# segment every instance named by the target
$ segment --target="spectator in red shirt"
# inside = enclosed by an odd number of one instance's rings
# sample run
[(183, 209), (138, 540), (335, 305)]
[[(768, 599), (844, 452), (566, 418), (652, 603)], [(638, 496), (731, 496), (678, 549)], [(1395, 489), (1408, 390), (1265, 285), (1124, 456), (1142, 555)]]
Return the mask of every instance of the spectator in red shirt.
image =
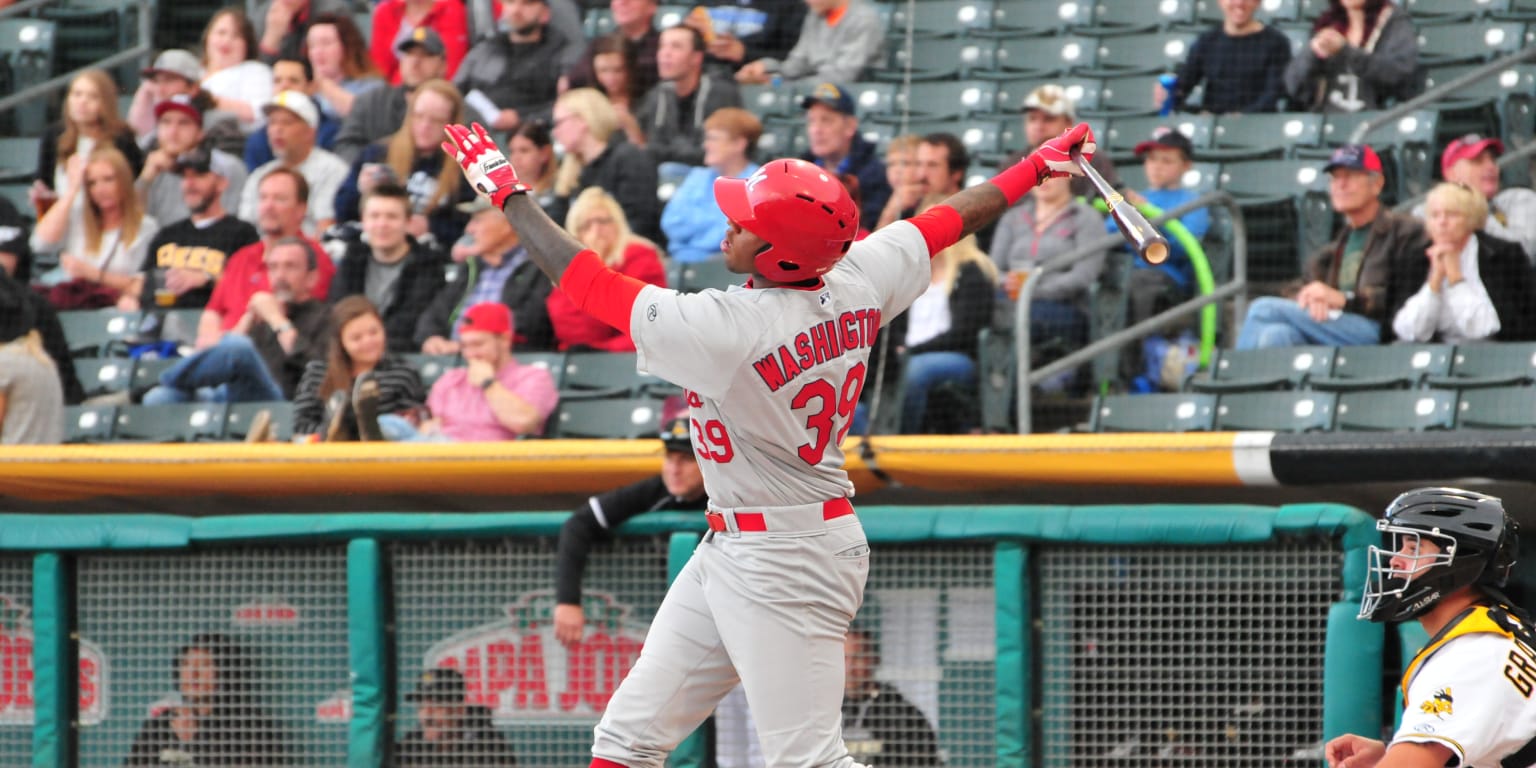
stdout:
[(512, 353), (513, 326), (511, 309), (498, 302), (481, 302), (465, 311), (460, 336), (461, 350), (467, 366), (449, 370), (433, 385), (427, 403), (433, 417), (416, 430), (408, 421), (393, 414), (379, 415), (379, 426), (387, 440), (435, 442), (475, 442), (513, 440), (525, 435), (537, 436), (543, 433), (546, 421), (558, 404), (558, 394), (552, 377), (545, 368), (517, 363)]
[[(302, 236), (302, 224), (307, 210), (309, 186), (301, 174), (290, 168), (274, 168), (261, 181), (258, 188), (257, 228), (262, 240), (236, 251), (230, 258), (200, 318), (196, 346), (199, 350), (212, 347), (242, 319), (252, 295), (269, 289), (263, 257), (269, 245), (285, 238)], [(318, 281), (313, 291), (315, 298), (324, 301), (336, 268), (329, 257), (318, 259)], [(326, 253), (318, 243), (310, 239), (311, 246), (320, 254)]]
[[(656, 244), (633, 233), (617, 200), (600, 188), (590, 187), (576, 197), (567, 216), (566, 229), (601, 258), (605, 264), (620, 273), (662, 287), (666, 286), (665, 273)], [(548, 296), (547, 307), (554, 329), (558, 349), (586, 348), (610, 351), (635, 351), (631, 338), (581, 310), (563, 291), (555, 290)]]
[(371, 54), (373, 61), (391, 85), (399, 85), (401, 81), (397, 48), (418, 27), (426, 27), (436, 31), (441, 38), (446, 50), (446, 72), (442, 77), (452, 80), (469, 47), (467, 14), (465, 4), (458, 0), (384, 0), (374, 8), (371, 38)]

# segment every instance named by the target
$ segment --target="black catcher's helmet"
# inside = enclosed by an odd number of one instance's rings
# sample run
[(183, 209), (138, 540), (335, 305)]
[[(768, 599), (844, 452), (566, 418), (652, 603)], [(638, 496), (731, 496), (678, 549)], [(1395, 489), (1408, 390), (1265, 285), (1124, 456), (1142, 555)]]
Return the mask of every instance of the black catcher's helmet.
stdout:
[[(1518, 550), (1516, 523), (1507, 515), (1499, 498), (1454, 488), (1430, 487), (1405, 492), (1391, 503), (1376, 528), (1383, 533), (1383, 547), (1370, 546), (1367, 580), (1359, 617), (1373, 621), (1400, 622), (1418, 617), (1442, 598), (1466, 586), (1504, 587)], [(1393, 560), (1402, 566), (1394, 569)]]

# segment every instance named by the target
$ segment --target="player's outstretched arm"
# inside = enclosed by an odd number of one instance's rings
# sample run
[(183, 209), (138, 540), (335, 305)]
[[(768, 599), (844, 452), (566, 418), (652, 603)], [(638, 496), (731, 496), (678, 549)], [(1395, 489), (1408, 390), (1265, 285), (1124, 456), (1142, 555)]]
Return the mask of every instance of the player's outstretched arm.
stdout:
[(1045, 179), (1083, 174), (1070, 159), (1071, 150), (1077, 146), (1085, 158), (1091, 159), (1096, 147), (1092, 131), (1086, 123), (1079, 123), (1059, 136), (1045, 142), (1022, 160), (985, 183), (968, 188), (951, 196), (941, 203), (954, 209), (960, 216), (963, 236), (977, 231), (991, 224), (1035, 186)]
[(504, 213), (528, 251), (530, 258), (557, 284), (576, 255), (586, 248), (551, 219), (527, 194), (531, 190), (517, 178), (515, 171), (483, 127), (477, 122), (470, 127), (449, 124), (445, 129), (450, 139), (442, 144), (443, 149), (457, 160), (471, 186)]

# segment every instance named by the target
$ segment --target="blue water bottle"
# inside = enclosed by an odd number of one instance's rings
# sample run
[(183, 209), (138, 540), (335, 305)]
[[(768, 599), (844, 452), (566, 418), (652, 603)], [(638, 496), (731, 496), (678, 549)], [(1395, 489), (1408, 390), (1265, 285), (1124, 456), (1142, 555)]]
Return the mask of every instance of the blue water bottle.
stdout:
[(1165, 94), (1159, 113), (1160, 116), (1167, 116), (1172, 114), (1175, 100), (1175, 92), (1178, 81), (1177, 75), (1172, 73), (1166, 73), (1159, 76), (1158, 81), (1164, 90)]

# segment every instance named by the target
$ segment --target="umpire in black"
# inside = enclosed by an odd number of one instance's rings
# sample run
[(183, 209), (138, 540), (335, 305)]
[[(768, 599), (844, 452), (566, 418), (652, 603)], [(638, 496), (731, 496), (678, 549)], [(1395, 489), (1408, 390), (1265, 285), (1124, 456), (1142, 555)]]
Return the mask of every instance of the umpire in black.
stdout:
[(595, 542), (609, 539), (617, 528), (632, 517), (651, 511), (705, 511), (707, 500), (702, 476), (691, 445), (688, 416), (685, 412), (668, 421), (660, 436), (666, 453), (661, 473), (653, 477), (591, 497), (563, 525), (558, 542), (556, 598), (554, 621), (556, 636), (562, 644), (570, 645), (581, 640), (584, 630), (584, 613), (582, 605), (582, 581), (588, 556)]

